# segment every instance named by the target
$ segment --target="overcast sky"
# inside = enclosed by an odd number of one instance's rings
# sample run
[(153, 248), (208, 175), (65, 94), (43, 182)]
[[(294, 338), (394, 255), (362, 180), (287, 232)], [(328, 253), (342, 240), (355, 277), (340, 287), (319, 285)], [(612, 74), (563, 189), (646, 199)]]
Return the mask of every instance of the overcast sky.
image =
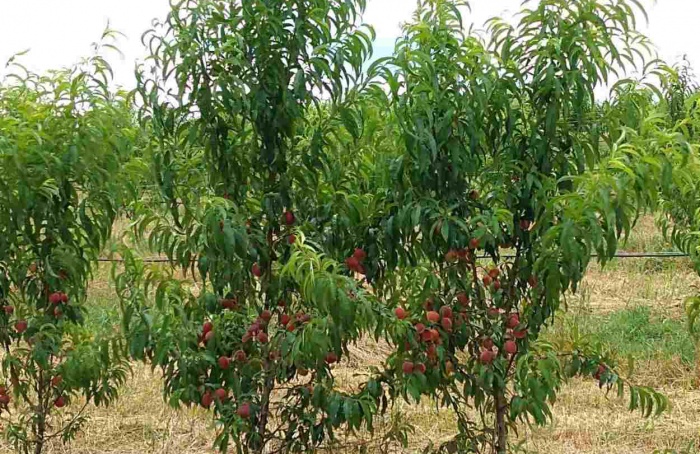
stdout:
[[(134, 63), (145, 55), (140, 40), (141, 34), (148, 29), (153, 18), (163, 18), (168, 12), (168, 0), (0, 0), (0, 75), (4, 70), (4, 64), (10, 56), (28, 48), (31, 52), (20, 61), (37, 71), (70, 65), (91, 52), (90, 44), (98, 40), (108, 21), (111, 27), (127, 35), (118, 42), (124, 54), (123, 59), (116, 55), (109, 58), (115, 69), (117, 82), (129, 88), (134, 84), (133, 71)], [(670, 62), (679, 60), (686, 53), (696, 69), (700, 67), (700, 40), (697, 29), (700, 16), (700, 0), (642, 0), (648, 8), (650, 23), (644, 30), (657, 46), (660, 56)], [(375, 55), (385, 55), (390, 52), (399, 33), (401, 23), (409, 19), (415, 5), (416, 0), (368, 0), (368, 8), (364, 19), (376, 28)], [(516, 12), (522, 0), (471, 0), (473, 13), (468, 19), (480, 26), (488, 17)]]

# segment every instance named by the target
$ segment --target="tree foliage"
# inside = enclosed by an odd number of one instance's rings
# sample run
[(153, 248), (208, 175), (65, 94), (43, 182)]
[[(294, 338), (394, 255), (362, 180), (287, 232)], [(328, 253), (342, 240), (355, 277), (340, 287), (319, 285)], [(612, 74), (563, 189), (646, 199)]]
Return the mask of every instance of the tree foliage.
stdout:
[[(185, 274), (146, 266), (132, 251), (124, 250), (125, 272), (115, 274), (131, 355), (161, 369), (170, 403), (212, 407), (221, 429), (215, 446), (240, 452), (307, 451), (329, 446), (338, 430), (372, 429), (374, 419), (400, 397), (410, 402), (428, 397), (457, 414), (459, 435), (436, 450), (506, 453), (508, 434), (518, 421), (546, 424), (559, 389), (573, 375), (592, 375), (603, 388), (629, 394), (631, 407), (648, 416), (666, 408), (666, 399), (652, 389), (636, 386), (618, 373), (614, 361), (577, 339), (566, 345), (548, 345), (539, 338), (570, 291), (576, 291), (594, 254), (605, 265), (641, 214), (678, 187), (680, 175), (673, 172), (690, 150), (652, 109), (662, 98), (652, 84), (625, 78), (616, 84), (608, 101), (596, 98), (596, 88), (633, 68), (665, 80), (670, 72), (651, 57), (649, 41), (636, 31), (636, 17), (646, 14), (635, 0), (545, 0), (525, 3), (514, 24), (493, 18), (483, 36), (465, 30), (463, 16), (469, 5), (462, 1), (422, 0), (390, 57), (365, 65), (371, 53), (372, 31), (359, 25), (365, 2), (348, 0), (201, 2), (184, 0), (174, 3), (167, 20), (143, 37), (152, 53), (150, 76), (140, 73), (141, 116), (152, 135), (147, 152), (130, 167), (137, 174), (134, 232)], [(392, 352), (353, 393), (337, 388), (332, 365), (348, 356), (348, 344), (368, 336), (389, 342)], [(683, 102), (676, 97), (668, 103), (676, 117)]]
[(97, 55), (74, 68), (39, 75), (28, 72), (18, 63), (12, 68), (16, 71), (0, 85), (0, 267), (0, 342), (3, 351), (0, 372), (0, 403), (6, 437), (18, 452), (41, 452), (46, 442), (54, 438), (71, 440), (87, 418), (81, 413), (87, 403), (106, 406), (117, 397), (118, 386), (125, 381), (128, 367), (120, 336), (113, 332), (99, 333), (86, 326), (86, 291), (96, 260), (109, 237), (119, 209), (121, 168), (130, 157), (139, 131), (124, 93), (114, 94), (109, 88), (111, 70), (105, 60)]

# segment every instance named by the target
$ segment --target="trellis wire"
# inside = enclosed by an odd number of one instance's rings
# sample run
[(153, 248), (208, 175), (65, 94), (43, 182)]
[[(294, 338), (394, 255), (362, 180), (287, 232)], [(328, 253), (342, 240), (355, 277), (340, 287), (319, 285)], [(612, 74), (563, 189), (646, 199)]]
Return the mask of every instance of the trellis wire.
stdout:
[[(668, 259), (689, 257), (688, 254), (681, 252), (621, 252), (615, 254), (613, 258), (659, 258)], [(171, 261), (168, 258), (160, 257), (143, 258), (141, 261), (145, 263), (168, 263)], [(120, 263), (125, 261), (123, 259), (99, 258), (98, 262)], [(500, 258), (515, 258), (515, 254), (501, 254)], [(485, 255), (477, 256), (477, 259), (486, 259), (491, 258), (491, 256)], [(592, 254), (591, 257), (599, 257), (599, 254)]]

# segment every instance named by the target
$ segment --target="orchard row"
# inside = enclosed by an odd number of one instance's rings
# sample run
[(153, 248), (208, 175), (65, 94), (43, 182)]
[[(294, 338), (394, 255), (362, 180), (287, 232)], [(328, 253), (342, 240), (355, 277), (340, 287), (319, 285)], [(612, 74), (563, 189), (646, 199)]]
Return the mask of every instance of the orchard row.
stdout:
[[(110, 92), (108, 62), (95, 56), (74, 69), (42, 77), (26, 73), (0, 87), (0, 319), (0, 341), (3, 345), (0, 404), (6, 438), (19, 452), (41, 452), (53, 436), (71, 441), (84, 423), (82, 401), (106, 406), (116, 399), (133, 360), (146, 361), (162, 372), (164, 393), (173, 406), (197, 405), (210, 410), (217, 423), (216, 449), (240, 453), (305, 452), (334, 447), (344, 433), (372, 433), (377, 418), (386, 417), (394, 402), (430, 399), (454, 412), (459, 432), (437, 452), (509, 452), (509, 435), (519, 423), (547, 424), (558, 392), (570, 377), (586, 376), (630, 399), (630, 407), (648, 416), (666, 409), (665, 396), (624, 379), (615, 360), (588, 344), (559, 346), (538, 341), (567, 292), (576, 291), (594, 254), (605, 265), (644, 210), (658, 210), (674, 243), (697, 259), (697, 124), (699, 120), (696, 91), (686, 72), (662, 65), (650, 55), (650, 44), (635, 28), (639, 7), (633, 0), (544, 0), (530, 4), (514, 22), (490, 20), (483, 35), (464, 31), (465, 2), (457, 0), (421, 0), (390, 57), (372, 60), (373, 29), (361, 23), (365, 0), (315, 0), (210, 2), (174, 2), (169, 16), (144, 35), (153, 57), (137, 72), (138, 88), (132, 93)], [(99, 330), (91, 320), (86, 291), (97, 260), (111, 240), (116, 220), (129, 218), (130, 236), (110, 252), (122, 259), (110, 276), (119, 295), (120, 330)], [(379, 367), (369, 368), (360, 386), (348, 392), (335, 379), (334, 370), (351, 356), (349, 346), (368, 338), (385, 341), (392, 349)], [(596, 99), (596, 88), (638, 64), (648, 69), (642, 80), (620, 79), (607, 99)], [(167, 267), (144, 263), (137, 250), (167, 256)], [(408, 440), (408, 428), (398, 426), (383, 440)], [(688, 305), (692, 318), (700, 305)]]

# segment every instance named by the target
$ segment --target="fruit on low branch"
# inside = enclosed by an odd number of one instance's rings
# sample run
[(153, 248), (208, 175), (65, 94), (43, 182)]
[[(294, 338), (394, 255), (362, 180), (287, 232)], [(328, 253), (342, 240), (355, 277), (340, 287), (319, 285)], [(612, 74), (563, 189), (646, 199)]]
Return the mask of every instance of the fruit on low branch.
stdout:
[(436, 323), (440, 321), (440, 314), (434, 311), (429, 311), (426, 315), (426, 317), (430, 323)]
[(413, 363), (409, 361), (405, 361), (402, 366), (403, 373), (407, 375), (412, 374), (414, 370), (414, 363)]
[(211, 392), (208, 391), (203, 394), (201, 398), (200, 403), (204, 408), (209, 408), (212, 404), (214, 399), (211, 393)]
[(520, 323), (519, 315), (517, 314), (511, 314), (508, 318), (507, 322), (506, 324), (507, 328), (513, 329), (517, 327)]
[(433, 342), (439, 342), (440, 340), (440, 336), (439, 331), (435, 329), (432, 329), (429, 331), (430, 335), (430, 340)]
[(453, 263), (459, 260), (459, 256), (456, 250), (450, 250), (444, 255), (445, 260), (449, 263)]
[(448, 332), (450, 332), (452, 331), (453, 323), (451, 319), (449, 318), (443, 318), (441, 321), (441, 325), (444, 330)]
[(289, 210), (284, 213), (284, 220), (286, 225), (288, 226), (292, 226), (295, 222), (295, 216), (293, 212)]
[(527, 337), (528, 333), (527, 329), (522, 329), (524, 330), (518, 330), (513, 332), (514, 337), (517, 339), (523, 339)]
[(447, 306), (442, 306), (440, 309), (440, 313), (441, 317), (446, 318), (450, 318), (450, 320), (453, 316), (453, 311), (451, 307)]
[(427, 320), (432, 323), (436, 323), (439, 322), (440, 318), (440, 314), (437, 312), (433, 311), (429, 311), (426, 316)]
[(249, 403), (245, 402), (244, 403), (240, 405), (236, 412), (238, 416), (244, 419), (246, 419), (250, 418), (251, 414), (251, 407)]
[(457, 295), (457, 299), (458, 303), (462, 306), (467, 306), (469, 303), (469, 298), (467, 294), (463, 292), (462, 292)]
[(395, 309), (395, 313), (396, 317), (400, 320), (404, 320), (407, 316), (407, 313), (405, 309), (401, 307), (399, 307)]
[(212, 322), (208, 321), (204, 323), (202, 327), (202, 334), (205, 335), (213, 330), (213, 326)]
[(512, 355), (514, 355), (517, 351), (517, 345), (515, 341), (511, 340), (507, 340), (504, 345), (504, 350), (507, 354)]
[(482, 364), (490, 364), (494, 361), (495, 357), (496, 356), (494, 352), (490, 350), (482, 350), (482, 351), (479, 358)]
[(357, 272), (361, 269), (361, 266), (359, 260), (353, 256), (346, 258), (345, 263), (347, 268), (352, 271)]
[(237, 300), (234, 298), (229, 298), (225, 299), (221, 299), (221, 306), (225, 309), (232, 310), (236, 308), (237, 304)]
[(221, 402), (226, 400), (228, 396), (228, 392), (223, 388), (219, 388), (215, 390), (214, 394), (214, 398), (219, 401)]
[(332, 352), (330, 352), (326, 355), (325, 360), (325, 362), (330, 365), (335, 363), (338, 361), (338, 357), (336, 353)]
[(229, 358), (225, 356), (222, 356), (218, 358), (218, 363), (219, 367), (223, 370), (227, 370), (229, 368), (230, 364), (230, 360)]
[(15, 323), (15, 329), (18, 334), (22, 334), (23, 333), (27, 330), (28, 326), (28, 322), (25, 320), (20, 320)]
[(280, 315), (280, 324), (284, 326), (285, 326), (290, 322), (291, 318), (288, 314), (284, 314)]
[(65, 405), (66, 404), (64, 396), (60, 395), (54, 402), (54, 406), (57, 408), (63, 408)]

